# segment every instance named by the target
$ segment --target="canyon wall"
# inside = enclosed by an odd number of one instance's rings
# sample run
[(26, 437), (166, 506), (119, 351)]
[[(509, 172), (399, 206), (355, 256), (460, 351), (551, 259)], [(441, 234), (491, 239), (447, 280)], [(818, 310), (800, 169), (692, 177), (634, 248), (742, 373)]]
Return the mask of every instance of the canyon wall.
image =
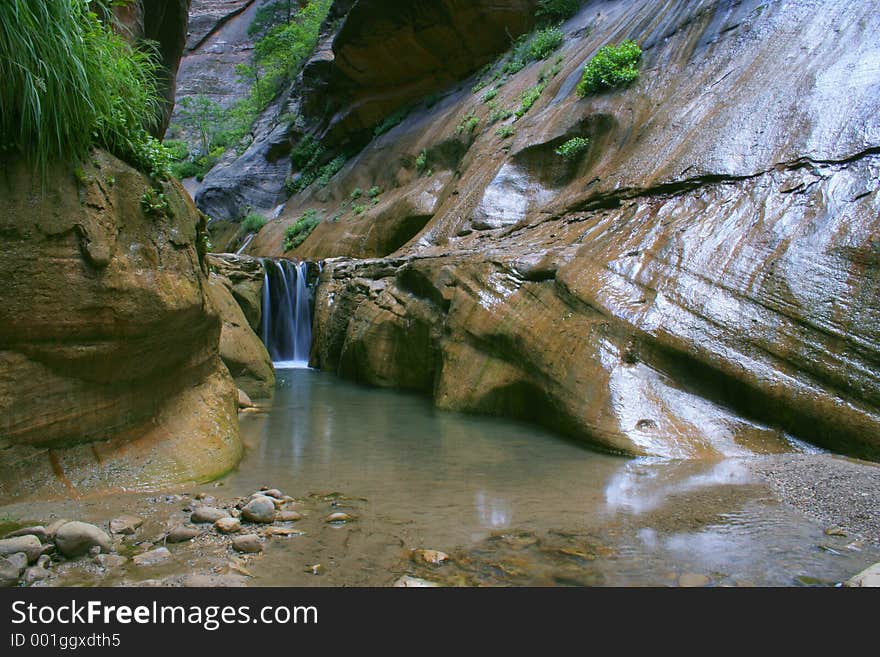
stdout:
[[(561, 50), (507, 78), (489, 106), (479, 75), (444, 88), (440, 98), (414, 107), (400, 124), (370, 141), (323, 189), (315, 185), (288, 200), (280, 217), (268, 223), (247, 250), (250, 254), (325, 260), (317, 301), (313, 364), (365, 383), (422, 390), (443, 408), (523, 417), (611, 450), (682, 458), (786, 450), (796, 438), (850, 454), (880, 459), (879, 198), (880, 17), (870, 4), (836, 1), (588, 1), (565, 25)], [(644, 50), (638, 82), (626, 89), (580, 98), (574, 92), (584, 65), (601, 46), (633, 38)], [(385, 60), (364, 47), (355, 60), (364, 89), (345, 87), (350, 98), (368, 97)], [(355, 109), (335, 116), (319, 135), (337, 143), (365, 138)], [(409, 69), (408, 55), (432, 61), (455, 57), (459, 45), (415, 36), (420, 43), (399, 52)], [(284, 252), (284, 231), (310, 211), (323, 221), (295, 251)], [(490, 106), (518, 109), (524, 93), (543, 83), (542, 92), (528, 112), (492, 123)], [(576, 136), (589, 140), (589, 148), (570, 161), (557, 155), (555, 149)], [(324, 67), (341, 67), (342, 47), (330, 40)], [(335, 92), (319, 86), (305, 92), (304, 107)], [(373, 201), (350, 201), (373, 187), (380, 191)]]

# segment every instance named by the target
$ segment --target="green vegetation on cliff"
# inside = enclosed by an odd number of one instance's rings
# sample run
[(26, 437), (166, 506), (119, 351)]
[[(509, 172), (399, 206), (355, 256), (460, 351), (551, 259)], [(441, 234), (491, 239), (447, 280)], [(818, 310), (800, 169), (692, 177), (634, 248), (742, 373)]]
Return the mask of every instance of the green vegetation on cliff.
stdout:
[(309, 209), (296, 223), (286, 229), (284, 243), (283, 247), (285, 252), (294, 249), (303, 243), (320, 222), (317, 211), (313, 209)]
[(585, 66), (582, 78), (577, 87), (577, 93), (580, 97), (626, 86), (635, 81), (639, 75), (638, 69), (642, 55), (642, 49), (632, 40), (625, 40), (617, 46), (608, 45), (600, 48), (594, 57)]
[(161, 110), (161, 102), (157, 87), (158, 58), (154, 50), (145, 45), (133, 46), (116, 34), (91, 11), (88, 0), (3, 0), (0, 8), (0, 149), (18, 151), (44, 172), (51, 161), (75, 161), (84, 157), (92, 146), (104, 148), (131, 164), (158, 177), (168, 175), (169, 159), (161, 144), (148, 134), (148, 130), (156, 126)]
[(579, 11), (581, 0), (539, 0), (535, 16), (541, 20), (550, 23), (557, 23), (569, 18)]

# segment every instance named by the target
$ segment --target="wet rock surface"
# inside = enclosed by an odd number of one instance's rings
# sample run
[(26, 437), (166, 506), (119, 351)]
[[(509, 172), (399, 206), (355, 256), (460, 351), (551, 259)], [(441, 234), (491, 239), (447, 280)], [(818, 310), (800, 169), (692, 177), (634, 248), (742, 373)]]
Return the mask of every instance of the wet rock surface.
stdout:
[[(870, 35), (878, 26), (876, 12), (839, 1), (826, 4), (820, 17), (802, 2), (760, 3), (589, 2), (565, 27), (562, 67), (505, 143), (496, 136), (480, 94), (460, 89), (432, 108), (420, 108), (352, 159), (324, 190), (301, 193), (252, 242), (250, 254), (281, 255), (284, 229), (312, 208), (329, 218), (354, 189), (382, 188), (381, 202), (361, 215), (321, 223), (293, 256), (326, 260), (318, 292), (312, 364), (362, 383), (426, 391), (441, 408), (520, 417), (615, 451), (680, 458), (788, 451), (791, 436), (854, 456), (880, 459), (880, 391), (875, 268), (880, 135), (871, 63), (880, 53)], [(578, 100), (573, 90), (585, 60), (624, 32), (640, 42), (645, 53), (639, 80), (632, 88)], [(429, 220), (392, 254), (377, 247), (386, 216), (412, 195), (430, 196)], [(573, 169), (556, 173), (554, 148), (575, 135), (592, 140), (590, 148)], [(511, 106), (536, 80), (542, 64), (534, 64), (507, 81), (495, 100)], [(414, 156), (456, 141), (464, 153), (451, 161), (440, 159), (430, 177), (415, 170)], [(472, 111), (481, 122), (470, 140), (456, 134), (456, 126)], [(833, 30), (866, 48), (840, 56)], [(778, 76), (780, 55), (797, 62), (803, 76)]]
[(111, 544), (111, 538), (105, 531), (94, 525), (78, 521), (71, 521), (61, 526), (55, 534), (54, 541), (59, 551), (66, 557), (77, 557), (88, 553), (94, 548), (98, 548), (99, 552), (109, 552)]

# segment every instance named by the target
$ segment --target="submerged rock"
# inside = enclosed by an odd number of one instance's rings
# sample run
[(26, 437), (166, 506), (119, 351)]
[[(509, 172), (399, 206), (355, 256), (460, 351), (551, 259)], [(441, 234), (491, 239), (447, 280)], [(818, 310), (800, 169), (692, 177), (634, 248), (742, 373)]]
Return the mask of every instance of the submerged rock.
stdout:
[(416, 588), (437, 587), (442, 586), (438, 583), (419, 578), (414, 577), (407, 575), (403, 575), (394, 582), (393, 587), (412, 587)]
[(325, 518), (325, 522), (331, 524), (343, 524), (354, 521), (356, 519), (353, 515), (343, 512), (335, 512), (330, 514)]
[(143, 519), (132, 515), (124, 515), (110, 521), (109, 527), (111, 532), (115, 534), (129, 535), (134, 534), (137, 529), (143, 524)]
[(214, 524), (215, 528), (221, 533), (228, 534), (237, 532), (241, 530), (241, 521), (237, 518), (228, 517), (218, 519)]
[(131, 561), (137, 566), (144, 567), (156, 565), (167, 561), (172, 557), (170, 552), (166, 547), (161, 547), (134, 556)]

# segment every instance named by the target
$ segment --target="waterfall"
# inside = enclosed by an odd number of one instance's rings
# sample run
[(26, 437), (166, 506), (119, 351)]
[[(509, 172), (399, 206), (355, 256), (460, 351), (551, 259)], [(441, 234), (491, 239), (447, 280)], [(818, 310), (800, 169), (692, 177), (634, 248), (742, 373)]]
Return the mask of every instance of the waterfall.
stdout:
[(274, 261), (266, 259), (262, 261), (264, 270), (264, 281), (262, 301), (262, 339), (276, 367), (280, 369), (291, 368), (307, 368), (311, 345), (311, 313), (310, 292), (307, 285), (307, 262), (296, 263), (285, 260)]

